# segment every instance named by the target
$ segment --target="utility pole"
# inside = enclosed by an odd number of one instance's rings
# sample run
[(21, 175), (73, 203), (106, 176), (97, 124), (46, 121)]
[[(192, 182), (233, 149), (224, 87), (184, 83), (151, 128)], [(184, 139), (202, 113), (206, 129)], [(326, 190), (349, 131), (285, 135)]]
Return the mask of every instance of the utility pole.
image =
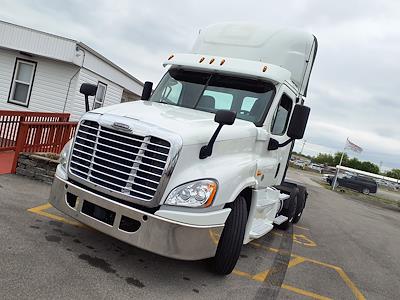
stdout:
[(304, 139), (300, 153), (301, 156), (305, 145), (307, 141), (305, 140)]

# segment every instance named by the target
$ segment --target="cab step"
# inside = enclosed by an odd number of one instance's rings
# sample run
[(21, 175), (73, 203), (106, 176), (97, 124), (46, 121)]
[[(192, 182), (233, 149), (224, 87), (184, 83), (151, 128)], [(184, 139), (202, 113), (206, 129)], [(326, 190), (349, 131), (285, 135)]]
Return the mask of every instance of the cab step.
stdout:
[(281, 225), (283, 223), (288, 220), (288, 217), (281, 215), (277, 216), (274, 220), (273, 223), (277, 225)]
[(252, 239), (257, 239), (264, 235), (273, 229), (273, 225), (270, 223), (265, 222), (264, 220), (256, 219), (253, 222), (253, 223), (249, 236)]

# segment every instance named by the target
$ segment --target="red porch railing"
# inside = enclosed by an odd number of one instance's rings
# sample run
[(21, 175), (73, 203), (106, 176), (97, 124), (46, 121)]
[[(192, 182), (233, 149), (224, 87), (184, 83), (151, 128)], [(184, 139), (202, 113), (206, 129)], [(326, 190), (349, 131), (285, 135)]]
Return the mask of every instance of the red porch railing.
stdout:
[(41, 152), (60, 153), (67, 141), (72, 138), (76, 130), (77, 122), (21, 122), (17, 140), (16, 142), (15, 151), (11, 172), (15, 173), (20, 152)]
[(21, 121), (22, 122), (68, 122), (70, 115), (69, 113), (55, 113), (33, 112), (24, 112), (14, 111), (0, 110), (0, 151), (15, 150), (16, 142)]

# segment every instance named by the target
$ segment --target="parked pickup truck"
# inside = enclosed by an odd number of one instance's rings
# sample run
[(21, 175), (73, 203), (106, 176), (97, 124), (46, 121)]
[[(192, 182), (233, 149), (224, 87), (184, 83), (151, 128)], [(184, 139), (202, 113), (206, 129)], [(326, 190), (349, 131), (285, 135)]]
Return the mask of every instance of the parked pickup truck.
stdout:
[[(376, 193), (377, 191), (377, 185), (376, 181), (370, 178), (362, 176), (354, 175), (347, 175), (340, 177), (338, 176), (335, 186), (336, 187), (340, 186), (355, 190), (364, 194)], [(325, 180), (331, 185), (333, 184), (334, 180), (334, 176), (330, 176)]]
[[(137, 247), (172, 258), (187, 260), (195, 260), (213, 257), (214, 270), (220, 274), (228, 274), (233, 270), (243, 245), (270, 232), (275, 225), (284, 229), (299, 221), (305, 205), (307, 195), (306, 188), (284, 181), (294, 141), (303, 137), (310, 109), (303, 105), (317, 48), (317, 39), (311, 34), (295, 30), (270, 29), (249, 24), (224, 23), (211, 26), (201, 31), (191, 53), (169, 55), (164, 64), (168, 69), (153, 93), (151, 82), (145, 82), (141, 100), (97, 109), (86, 113), (80, 120), (76, 135), (64, 148), (51, 191), (50, 202), (57, 209), (91, 227)], [(87, 111), (90, 96), (96, 95), (96, 86), (83, 84), (80, 91), (85, 95)]]

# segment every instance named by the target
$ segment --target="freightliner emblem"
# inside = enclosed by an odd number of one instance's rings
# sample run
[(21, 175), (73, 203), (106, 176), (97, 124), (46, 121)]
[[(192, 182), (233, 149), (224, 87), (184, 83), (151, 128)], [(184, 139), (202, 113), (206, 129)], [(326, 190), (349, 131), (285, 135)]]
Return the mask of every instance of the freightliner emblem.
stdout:
[(115, 122), (112, 124), (112, 128), (113, 127), (116, 129), (124, 131), (132, 131), (132, 130), (129, 125), (123, 123)]

